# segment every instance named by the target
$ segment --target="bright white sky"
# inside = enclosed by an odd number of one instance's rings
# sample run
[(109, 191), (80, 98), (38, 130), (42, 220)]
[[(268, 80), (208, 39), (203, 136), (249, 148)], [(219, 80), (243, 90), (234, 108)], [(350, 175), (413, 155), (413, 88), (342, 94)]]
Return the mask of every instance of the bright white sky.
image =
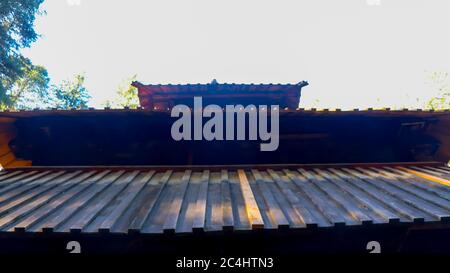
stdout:
[(35, 63), (47, 67), (53, 84), (72, 77), (76, 73), (85, 72), (86, 86), (93, 97), (91, 105), (98, 108), (105, 99), (113, 96), (119, 83), (135, 74), (142, 83), (206, 83), (215, 78), (220, 82), (251, 83), (295, 83), (306, 79), (311, 85), (303, 89), (301, 107), (335, 108), (400, 107), (418, 108), (433, 94), (426, 82), (426, 71), (450, 71), (450, 0), (311, 0), (307, 1), (219, 0), (46, 0), (42, 7), (48, 14), (37, 19), (35, 28), (43, 36), (30, 48), (23, 51)]

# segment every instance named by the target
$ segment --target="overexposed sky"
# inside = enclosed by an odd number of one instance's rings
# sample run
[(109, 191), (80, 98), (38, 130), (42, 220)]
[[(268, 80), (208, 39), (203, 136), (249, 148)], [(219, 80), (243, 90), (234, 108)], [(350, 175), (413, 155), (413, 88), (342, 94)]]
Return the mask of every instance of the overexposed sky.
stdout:
[(22, 51), (35, 63), (47, 67), (53, 84), (84, 71), (86, 78), (86, 86), (93, 97), (91, 105), (98, 108), (104, 100), (113, 96), (119, 83), (135, 74), (143, 83), (206, 83), (215, 78), (218, 82), (253, 83), (295, 83), (306, 79), (311, 85), (303, 89), (300, 107), (339, 108), (346, 109), (388, 106), (418, 108), (434, 94), (426, 83), (426, 71), (450, 71), (450, 0), (291, 0), (178, 0), (46, 0), (42, 7), (48, 13), (36, 19), (36, 29), (43, 36), (28, 49)]

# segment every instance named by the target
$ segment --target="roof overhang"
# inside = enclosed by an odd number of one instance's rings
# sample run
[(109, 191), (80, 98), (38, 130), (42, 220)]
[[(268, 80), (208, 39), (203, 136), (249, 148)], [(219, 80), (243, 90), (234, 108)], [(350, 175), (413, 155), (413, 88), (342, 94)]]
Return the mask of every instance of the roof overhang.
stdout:
[(450, 158), (450, 111), (394, 111), (378, 110), (350, 111), (280, 110), (279, 148), (273, 152), (260, 152), (260, 141), (176, 141), (171, 138), (171, 127), (176, 118), (171, 117), (170, 110), (154, 111), (140, 108), (136, 109), (76, 110), (60, 110), (0, 112), (0, 128), (1, 132), (0, 153), (0, 164), (7, 167), (20, 166), (25, 163), (36, 166), (99, 165), (178, 165), (283, 164), (391, 162), (404, 162), (433, 161), (447, 162)]

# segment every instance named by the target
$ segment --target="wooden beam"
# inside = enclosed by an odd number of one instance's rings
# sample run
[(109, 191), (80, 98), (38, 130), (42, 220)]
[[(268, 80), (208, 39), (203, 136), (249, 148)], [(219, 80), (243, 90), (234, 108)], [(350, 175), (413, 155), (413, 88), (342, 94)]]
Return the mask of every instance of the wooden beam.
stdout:
[(13, 153), (11, 151), (6, 154), (0, 157), (0, 164), (5, 167), (16, 159)]
[(260, 212), (254, 196), (248, 180), (246, 176), (245, 171), (241, 169), (238, 170), (239, 181), (243, 196), (248, 217), (249, 221), (251, 225), (252, 229), (257, 229), (264, 228), (264, 223)]
[(195, 217), (193, 221), (193, 230), (200, 231), (204, 231), (205, 226), (206, 212), (207, 200), (208, 190), (208, 186), (210, 178), (210, 174), (209, 170), (205, 170), (202, 175), (199, 187), (197, 199), (195, 208), (196, 214), (195, 212)]
[(183, 201), (184, 201), (184, 196), (191, 178), (192, 170), (186, 170), (181, 178), (181, 179), (175, 181), (174, 195), (169, 207), (167, 209), (167, 215), (163, 227), (163, 231), (166, 233), (174, 233), (176, 229)]
[(33, 165), (31, 160), (22, 160), (16, 159), (5, 165), (5, 168), (16, 167), (24, 167)]
[(56, 170), (60, 169), (69, 170), (76, 170), (80, 169), (89, 170), (112, 170), (116, 169), (123, 170), (134, 170), (149, 171), (153, 170), (158, 171), (183, 171), (187, 169), (194, 171), (202, 171), (207, 168), (210, 171), (221, 171), (225, 169), (229, 171), (243, 169), (255, 169), (263, 171), (269, 169), (277, 170), (302, 168), (306, 169), (321, 168), (342, 168), (347, 167), (351, 168), (356, 167), (382, 167), (391, 166), (395, 167), (400, 166), (429, 166), (440, 167), (444, 166), (444, 163), (435, 161), (429, 161), (427, 162), (400, 162), (378, 163), (338, 163), (330, 164), (332, 163), (314, 164), (257, 164), (227, 165), (114, 165), (110, 166), (106, 165), (78, 166), (73, 165), (71, 166), (40, 166), (16, 167), (6, 168), (12, 170), (29, 170), (33, 169), (44, 170)]

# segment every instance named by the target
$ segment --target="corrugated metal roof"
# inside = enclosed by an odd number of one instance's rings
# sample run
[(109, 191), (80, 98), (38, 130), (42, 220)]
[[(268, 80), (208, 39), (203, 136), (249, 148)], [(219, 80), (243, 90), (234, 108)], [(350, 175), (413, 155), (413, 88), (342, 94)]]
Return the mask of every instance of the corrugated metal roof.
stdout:
[(448, 220), (450, 216), (450, 186), (450, 168), (438, 166), (416, 166), (376, 165), (376, 167), (350, 167), (334, 166), (323, 168), (285, 167), (266, 167), (234, 169), (220, 168), (189, 169), (113, 168), (92, 169), (74, 168), (45, 169), (41, 168), (10, 169), (2, 171), (0, 177), (0, 230), (4, 232), (40, 232), (44, 231), (93, 233), (100, 232), (127, 233), (133, 231), (143, 233), (160, 233), (164, 232), (189, 233), (198, 230), (210, 231), (290, 228), (331, 227), (338, 225), (356, 225), (401, 222), (432, 222)]

